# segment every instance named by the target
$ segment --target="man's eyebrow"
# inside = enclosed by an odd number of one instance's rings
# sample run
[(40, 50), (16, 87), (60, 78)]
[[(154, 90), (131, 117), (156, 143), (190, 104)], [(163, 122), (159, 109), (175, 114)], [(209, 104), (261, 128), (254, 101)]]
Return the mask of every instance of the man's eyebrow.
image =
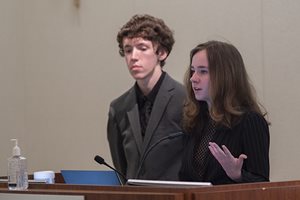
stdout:
[(129, 48), (133, 46), (127, 44), (122, 47), (124, 48)]

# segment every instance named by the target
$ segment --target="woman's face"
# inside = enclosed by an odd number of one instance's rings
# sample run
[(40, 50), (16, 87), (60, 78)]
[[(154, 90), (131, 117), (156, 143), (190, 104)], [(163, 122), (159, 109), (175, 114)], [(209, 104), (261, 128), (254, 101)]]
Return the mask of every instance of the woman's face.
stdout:
[(191, 81), (192, 88), (194, 92), (195, 98), (199, 101), (206, 101), (210, 106), (211, 99), (210, 101), (209, 90), (209, 85), (210, 81), (209, 68), (206, 50), (202, 50), (198, 52), (192, 57), (192, 62), (190, 67), (191, 73), (190, 81)]

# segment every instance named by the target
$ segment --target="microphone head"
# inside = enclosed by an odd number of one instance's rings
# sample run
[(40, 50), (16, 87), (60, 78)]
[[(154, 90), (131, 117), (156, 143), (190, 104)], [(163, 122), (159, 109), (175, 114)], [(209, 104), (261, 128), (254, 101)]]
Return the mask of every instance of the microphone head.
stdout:
[(94, 159), (94, 160), (100, 164), (105, 164), (105, 162), (103, 158), (101, 157), (102, 156), (96, 155)]

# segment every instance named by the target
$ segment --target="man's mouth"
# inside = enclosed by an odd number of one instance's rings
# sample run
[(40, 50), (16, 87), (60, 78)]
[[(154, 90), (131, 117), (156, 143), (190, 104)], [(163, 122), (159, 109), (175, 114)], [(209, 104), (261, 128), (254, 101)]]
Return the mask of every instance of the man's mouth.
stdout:
[(133, 70), (142, 68), (142, 67), (137, 65), (133, 65), (133, 67), (132, 65), (130, 69)]

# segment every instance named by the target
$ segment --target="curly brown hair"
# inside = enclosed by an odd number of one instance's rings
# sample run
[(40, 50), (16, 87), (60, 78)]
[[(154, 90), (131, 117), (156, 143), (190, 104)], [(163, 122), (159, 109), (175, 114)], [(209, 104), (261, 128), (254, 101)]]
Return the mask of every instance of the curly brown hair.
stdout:
[(190, 68), (193, 56), (199, 51), (206, 50), (209, 68), (210, 84), (209, 92), (211, 100), (211, 105), (209, 109), (209, 114), (214, 121), (229, 128), (239, 122), (241, 115), (249, 111), (252, 111), (263, 115), (267, 114), (262, 112), (263, 107), (257, 101), (254, 88), (250, 82), (249, 78), (246, 71), (242, 57), (238, 50), (231, 44), (218, 41), (208, 41), (208, 42), (200, 44), (191, 50), (190, 55), (190, 64), (185, 74), (184, 81), (188, 94), (183, 114), (183, 120), (184, 126), (187, 131), (191, 131), (198, 122), (197, 117), (202, 109), (201, 105), (195, 98), (190, 79), (192, 75)]
[[(152, 43), (158, 45), (156, 54), (160, 51), (165, 51), (169, 55), (175, 42), (173, 35), (173, 33), (165, 23), (162, 19), (156, 18), (152, 16), (146, 14), (144, 15), (134, 15), (120, 30), (117, 35), (117, 40), (119, 48), (119, 52), (122, 57), (124, 57), (123, 38), (135, 38), (140, 37), (147, 40), (152, 41)], [(165, 65), (165, 59), (161, 61), (161, 67)]]

